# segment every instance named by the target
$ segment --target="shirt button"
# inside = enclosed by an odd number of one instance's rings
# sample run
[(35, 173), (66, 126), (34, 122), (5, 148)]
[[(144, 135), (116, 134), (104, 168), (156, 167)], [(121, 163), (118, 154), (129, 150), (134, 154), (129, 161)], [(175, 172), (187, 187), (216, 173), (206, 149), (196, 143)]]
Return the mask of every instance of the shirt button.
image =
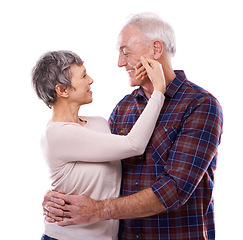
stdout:
[(139, 239), (141, 237), (138, 235), (136, 235), (136, 239)]
[(135, 184), (137, 187), (139, 185), (139, 181), (136, 181)]

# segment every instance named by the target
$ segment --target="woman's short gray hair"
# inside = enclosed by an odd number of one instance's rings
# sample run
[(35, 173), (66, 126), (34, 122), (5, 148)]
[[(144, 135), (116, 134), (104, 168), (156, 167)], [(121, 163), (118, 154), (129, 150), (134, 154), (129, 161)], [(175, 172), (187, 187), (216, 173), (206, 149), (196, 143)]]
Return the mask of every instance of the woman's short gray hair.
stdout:
[(155, 40), (161, 40), (163, 43), (166, 51), (172, 58), (175, 54), (176, 50), (176, 44), (174, 31), (172, 27), (166, 22), (158, 16), (156, 14), (148, 12), (144, 12), (146, 13), (135, 14), (137, 15), (131, 15), (128, 20), (124, 27), (129, 26), (134, 26), (138, 27), (143, 34), (150, 40), (154, 41)]
[(57, 99), (57, 95), (55, 89), (56, 85), (61, 84), (67, 87), (72, 87), (71, 82), (71, 78), (70, 67), (74, 64), (79, 65), (83, 65), (83, 60), (76, 54), (70, 51), (51, 51), (53, 52), (48, 52), (44, 54), (44, 55), (40, 57), (32, 71), (32, 84), (35, 91), (39, 98), (43, 100), (46, 105), (50, 108), (55, 103)]

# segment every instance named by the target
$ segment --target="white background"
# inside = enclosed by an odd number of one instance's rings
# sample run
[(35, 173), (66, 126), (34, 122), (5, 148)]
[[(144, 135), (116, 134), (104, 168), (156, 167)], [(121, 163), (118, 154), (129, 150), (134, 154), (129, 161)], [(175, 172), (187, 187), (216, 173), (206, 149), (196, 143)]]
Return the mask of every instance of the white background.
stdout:
[(160, 15), (172, 25), (175, 31), (177, 39), (177, 52), (173, 60), (174, 69), (183, 69), (190, 80), (210, 91), (220, 102), (224, 111), (224, 131), (219, 149), (218, 169), (216, 173), (215, 198), (217, 239), (242, 239), (242, 177), (242, 113), (242, 67), (243, 39), (242, 28), (243, 22), (241, 1), (232, 0), (228, 1), (207, 0), (203, 1), (188, 0), (178, 1), (168, 0), (110, 1), (74, 0), (64, 1), (60, 0), (22, 1), (9, 0), (0, 2), (0, 61), (1, 91), (0, 95), (1, 113), (0, 121), (1, 151), (1, 172), (0, 176), (1, 192), (0, 202), (1, 212), (1, 236), (6, 236), (5, 239), (40, 239), (43, 229), (43, 221), (41, 204), (45, 191), (49, 188), (48, 171), (40, 153), (39, 142), (41, 133), (52, 112), (36, 97), (31, 85), (30, 72), (38, 58), (45, 52), (51, 50), (72, 50), (81, 56), (85, 62), (88, 73), (95, 81), (92, 86), (94, 101), (91, 105), (83, 107), (80, 111), (80, 115), (99, 115), (108, 118), (116, 103), (126, 94), (133, 90), (128, 85), (128, 78), (124, 70), (117, 67), (118, 53), (116, 49), (116, 42), (118, 34), (126, 17), (130, 14), (146, 11), (152, 11)]

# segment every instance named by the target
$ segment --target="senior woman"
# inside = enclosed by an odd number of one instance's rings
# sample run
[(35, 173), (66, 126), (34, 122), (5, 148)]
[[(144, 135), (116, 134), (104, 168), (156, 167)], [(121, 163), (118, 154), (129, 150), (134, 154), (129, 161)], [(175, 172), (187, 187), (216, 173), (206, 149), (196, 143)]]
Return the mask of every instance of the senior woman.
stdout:
[[(48, 123), (42, 138), (42, 147), (45, 158), (49, 167), (53, 190), (62, 191), (68, 194), (84, 194), (97, 200), (115, 198), (119, 196), (121, 177), (121, 168), (120, 159), (142, 154), (153, 132), (156, 122), (164, 101), (165, 83), (164, 77), (161, 65), (156, 61), (149, 59), (141, 58), (141, 62), (136, 65), (136, 72), (137, 78), (143, 78), (144, 74), (148, 74), (154, 86), (154, 91), (145, 109), (130, 132), (125, 136), (113, 135), (110, 131), (108, 122), (101, 117), (79, 116), (79, 110), (81, 105), (92, 103), (92, 95), (91, 86), (93, 79), (88, 75), (80, 57), (74, 53), (69, 51), (57, 51), (44, 54), (38, 61), (32, 72), (32, 84), (39, 98), (43, 100), (46, 105), (52, 109), (53, 113), (52, 118)], [(119, 225), (118, 220), (108, 220), (86, 225), (74, 225), (63, 227), (58, 226), (57, 222), (51, 223), (45, 222), (45, 232), (42, 239), (78, 240), (79, 239), (100, 239), (104, 240), (113, 239), (117, 239), (118, 227)]]

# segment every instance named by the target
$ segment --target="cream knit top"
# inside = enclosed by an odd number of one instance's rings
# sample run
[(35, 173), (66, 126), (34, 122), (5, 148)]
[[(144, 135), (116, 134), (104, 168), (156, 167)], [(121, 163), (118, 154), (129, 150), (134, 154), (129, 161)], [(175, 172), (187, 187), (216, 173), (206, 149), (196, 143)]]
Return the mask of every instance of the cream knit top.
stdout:
[[(164, 95), (158, 91), (154, 91), (146, 107), (128, 135), (124, 136), (116, 135), (111, 134), (108, 122), (104, 119), (100, 117), (80, 117), (87, 122), (84, 126), (70, 122), (57, 122), (49, 121), (42, 139), (42, 146), (44, 155), (50, 170), (50, 176), (52, 183), (52, 189), (63, 191), (67, 194), (74, 194), (78, 195), (85, 194), (96, 200), (110, 199), (119, 197), (121, 178), (121, 166), (120, 159), (143, 154), (154, 129), (158, 117), (164, 102)], [(104, 240), (108, 240), (117, 239), (119, 224), (119, 220), (108, 220), (86, 225), (72, 225), (63, 227), (59, 227), (56, 223), (51, 223), (45, 222), (45, 234), (51, 237), (61, 240), (95, 240), (99, 239)]]

